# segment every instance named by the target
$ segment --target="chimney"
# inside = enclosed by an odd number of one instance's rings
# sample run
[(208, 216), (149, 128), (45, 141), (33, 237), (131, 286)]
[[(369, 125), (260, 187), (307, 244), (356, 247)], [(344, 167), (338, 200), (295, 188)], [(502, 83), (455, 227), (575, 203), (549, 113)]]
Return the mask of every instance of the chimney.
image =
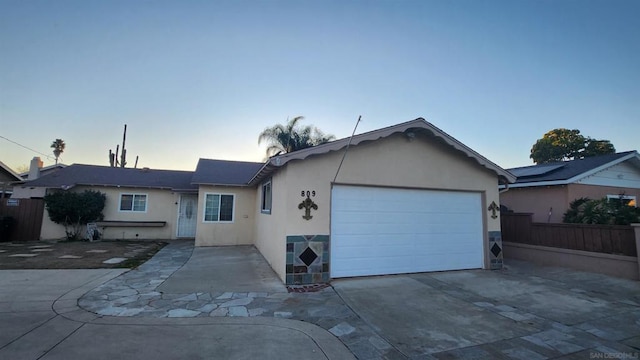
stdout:
[(33, 180), (37, 179), (40, 175), (40, 170), (43, 166), (43, 163), (40, 157), (35, 157), (31, 160), (30, 165), (29, 172), (27, 180)]

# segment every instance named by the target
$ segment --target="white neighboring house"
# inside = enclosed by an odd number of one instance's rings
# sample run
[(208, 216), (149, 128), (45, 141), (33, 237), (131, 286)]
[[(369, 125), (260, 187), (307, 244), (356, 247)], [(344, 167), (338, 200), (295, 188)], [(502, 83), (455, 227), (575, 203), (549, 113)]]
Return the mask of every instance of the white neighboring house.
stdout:
[(626, 205), (637, 206), (637, 202), (640, 197), (640, 156), (637, 151), (628, 151), (614, 154), (603, 155), (568, 161), (551, 163), (508, 169), (513, 174), (517, 176), (516, 182), (508, 186), (508, 191), (501, 192), (500, 197), (501, 204), (505, 206), (510, 210), (521, 213), (533, 213), (533, 222), (540, 222), (561, 223), (564, 214), (575, 199), (586, 197), (592, 199), (608, 198), (612, 201), (622, 200)]

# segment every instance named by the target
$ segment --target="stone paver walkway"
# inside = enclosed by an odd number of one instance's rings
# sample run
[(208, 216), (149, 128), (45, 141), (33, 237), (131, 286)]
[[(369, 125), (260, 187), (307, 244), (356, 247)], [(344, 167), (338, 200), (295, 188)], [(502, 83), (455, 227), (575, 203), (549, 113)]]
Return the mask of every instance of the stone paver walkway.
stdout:
[[(355, 291), (344, 292), (345, 284), (335, 283), (316, 292), (305, 293), (231, 292), (221, 289), (212, 292), (164, 293), (157, 288), (189, 260), (193, 251), (193, 243), (173, 242), (140, 267), (107, 282), (78, 299), (79, 306), (98, 315), (143, 318), (267, 317), (293, 319), (317, 325), (339, 338), (358, 359), (432, 359), (436, 358), (489, 359), (497, 358), (540, 359), (550, 358), (575, 359), (622, 355), (638, 358), (640, 346), (640, 321), (639, 294), (635, 283), (558, 269), (530, 268), (525, 264), (500, 272), (450, 272), (355, 280), (345, 283), (353, 286), (366, 281), (378, 283), (379, 287), (365, 286), (364, 299), (375, 304), (363, 307), (363, 301), (354, 305), (363, 317), (358, 316), (347, 304), (353, 304)], [(387, 304), (384, 312), (388, 314), (412, 304), (420, 310), (415, 314), (424, 314), (426, 305), (431, 306), (433, 318), (441, 315), (438, 309), (448, 308), (448, 303), (463, 303), (456, 314), (467, 327), (480, 326), (479, 330), (488, 331), (473, 316), (478, 315), (504, 327), (496, 326), (503, 332), (510, 329), (516, 332), (506, 338), (498, 333), (497, 339), (446, 348), (451, 350), (423, 349), (426, 343), (436, 346), (440, 340), (449, 341), (442, 326), (451, 326), (452, 321), (433, 322), (433, 326), (443, 331), (429, 334), (417, 333), (394, 339), (368, 310)], [(410, 281), (416, 282), (398, 303), (394, 298), (399, 294), (389, 290), (398, 288), (381, 286), (386, 281)], [(571, 310), (572, 302), (600, 309), (596, 312)], [(586, 298), (571, 296), (583, 286), (593, 290)], [(452, 335), (470, 329), (458, 329), (453, 326)], [(414, 319), (425, 324), (430, 321), (428, 317)], [(413, 326), (405, 323), (409, 329), (419, 329), (425, 326)], [(518, 290), (522, 297), (512, 301)], [(543, 311), (540, 304), (548, 304), (548, 309)], [(476, 285), (474, 275), (483, 285)]]
[(379, 336), (359, 317), (347, 306), (332, 288), (328, 287), (316, 292), (304, 293), (228, 292), (221, 289), (217, 292), (205, 293), (201, 292), (193, 293), (170, 294), (156, 291), (159, 286), (188, 261), (193, 251), (193, 243), (173, 242), (166, 246), (151, 259), (139, 267), (111, 280), (82, 296), (78, 302), (79, 307), (94, 313), (105, 316), (160, 318), (209, 317), (266, 317), (285, 318), (313, 323), (329, 331), (340, 339), (359, 359), (404, 357)]

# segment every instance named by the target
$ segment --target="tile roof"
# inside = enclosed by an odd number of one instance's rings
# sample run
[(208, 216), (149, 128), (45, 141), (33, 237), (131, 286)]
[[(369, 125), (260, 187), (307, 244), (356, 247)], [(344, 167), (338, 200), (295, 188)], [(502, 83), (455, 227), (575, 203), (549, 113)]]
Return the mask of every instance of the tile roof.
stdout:
[(190, 191), (197, 191), (198, 187), (190, 182), (194, 173), (190, 171), (158, 170), (145, 168), (126, 168), (78, 164), (74, 164), (58, 170), (57, 171), (34, 180), (25, 182), (23, 186), (55, 188), (69, 188), (77, 185), (94, 186), (114, 186), (148, 188), (153, 188)]
[(634, 157), (631, 155), (638, 153), (635, 151), (629, 151), (614, 154), (610, 154), (560, 162), (548, 163), (516, 168), (506, 169), (518, 177), (515, 184), (555, 181), (566, 181), (580, 175), (594, 170), (611, 163), (613, 165), (625, 158)]
[(205, 159), (200, 159), (192, 179), (193, 184), (221, 185), (240, 186), (247, 186), (249, 182), (254, 176), (264, 165), (263, 163), (219, 160)]

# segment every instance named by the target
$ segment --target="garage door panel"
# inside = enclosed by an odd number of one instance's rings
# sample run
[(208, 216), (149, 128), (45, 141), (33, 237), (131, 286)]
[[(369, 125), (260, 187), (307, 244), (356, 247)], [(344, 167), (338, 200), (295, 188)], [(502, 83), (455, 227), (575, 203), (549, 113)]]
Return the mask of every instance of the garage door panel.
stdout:
[(460, 192), (340, 186), (335, 186), (332, 191), (331, 230), (331, 277), (374, 275), (476, 268), (483, 267), (482, 235), (483, 231), (480, 194)]

